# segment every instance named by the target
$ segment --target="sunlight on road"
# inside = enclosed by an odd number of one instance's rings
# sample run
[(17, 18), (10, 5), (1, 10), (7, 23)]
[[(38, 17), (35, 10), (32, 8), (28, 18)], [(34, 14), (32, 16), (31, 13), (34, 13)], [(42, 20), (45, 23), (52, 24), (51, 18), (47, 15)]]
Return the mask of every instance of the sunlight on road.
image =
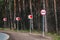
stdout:
[(9, 35), (8, 35), (4, 33), (0, 33), (0, 40), (8, 40), (9, 39)]

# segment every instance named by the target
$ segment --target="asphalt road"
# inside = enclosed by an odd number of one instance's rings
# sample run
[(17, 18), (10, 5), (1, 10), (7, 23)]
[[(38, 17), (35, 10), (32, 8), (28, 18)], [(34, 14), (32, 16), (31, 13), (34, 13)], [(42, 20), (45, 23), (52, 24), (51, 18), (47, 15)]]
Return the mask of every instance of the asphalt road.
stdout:
[(40, 35), (36, 34), (32, 33), (33, 34), (27, 33), (18, 32), (8, 31), (0, 31), (1, 32), (3, 32), (9, 34), (10, 36), (9, 40), (52, 40), (51, 37), (43, 37), (39, 34)]
[(12, 35), (10, 35), (12, 39), (9, 40), (51, 40), (51, 38), (43, 37), (40, 35), (35, 34), (34, 36), (34, 34), (24, 33), (13, 33), (15, 34), (11, 33), (10, 34)]

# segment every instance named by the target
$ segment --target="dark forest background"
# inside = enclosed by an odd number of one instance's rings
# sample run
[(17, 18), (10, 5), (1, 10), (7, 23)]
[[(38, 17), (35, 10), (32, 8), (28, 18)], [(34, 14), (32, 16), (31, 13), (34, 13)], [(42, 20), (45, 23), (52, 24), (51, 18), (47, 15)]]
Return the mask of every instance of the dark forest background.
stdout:
[[(23, 30), (28, 29), (29, 29), (30, 25), (30, 19), (29, 21), (28, 17), (29, 14), (33, 15), (33, 21), (32, 19), (33, 26), (33, 30), (42, 31), (42, 25), (43, 27), (42, 22), (42, 16), (40, 12), (43, 8), (44, 9), (46, 10), (45, 20), (44, 24), (45, 22), (45, 32), (51, 32), (55, 33), (53, 32), (59, 33), (60, 29), (60, 15), (59, 17), (60, 13), (60, 4), (59, 0), (0, 0), (0, 22), (1, 26), (0, 27), (3, 27), (12, 29), (16, 29), (17, 27), (17, 23), (16, 19), (15, 21), (16, 17), (20, 17), (22, 19), (18, 22), (20, 23), (18, 25), (20, 26), (18, 26), (20, 30), (23, 29)], [(2, 19), (4, 18), (7, 18), (7, 21), (4, 22)], [(46, 6), (43, 6), (44, 5)], [(5, 24), (4, 25), (4, 23), (5, 23)]]

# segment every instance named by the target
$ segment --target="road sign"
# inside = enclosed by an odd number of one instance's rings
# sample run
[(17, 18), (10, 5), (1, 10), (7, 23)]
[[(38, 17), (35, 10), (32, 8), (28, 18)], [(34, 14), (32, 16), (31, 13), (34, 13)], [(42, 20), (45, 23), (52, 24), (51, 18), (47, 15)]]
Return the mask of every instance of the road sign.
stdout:
[(33, 22), (32, 24), (33, 20), (32, 21), (33, 17), (32, 15), (28, 15), (28, 19), (30, 19), (30, 33), (31, 33), (33, 25)]
[(46, 15), (46, 10), (44, 9), (42, 10), (41, 11), (41, 15)]
[(44, 32), (45, 24), (44, 26), (45, 22), (44, 24), (45, 20), (45, 16), (44, 15), (46, 15), (46, 10), (45, 9), (41, 10), (41, 15), (43, 15), (43, 29), (43, 33), (42, 33), (44, 37)]
[(3, 21), (7, 21), (7, 18), (3, 18)]
[(19, 21), (22, 19), (20, 17), (16, 17), (16, 20)]
[(32, 19), (34, 17), (32, 15), (28, 15), (28, 19)]

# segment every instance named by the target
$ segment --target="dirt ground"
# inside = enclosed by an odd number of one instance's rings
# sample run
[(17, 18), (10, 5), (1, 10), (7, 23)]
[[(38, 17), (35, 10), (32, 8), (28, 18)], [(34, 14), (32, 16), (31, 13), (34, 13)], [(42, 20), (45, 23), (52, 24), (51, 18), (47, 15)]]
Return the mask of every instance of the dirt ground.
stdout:
[(0, 32), (6, 33), (11, 36), (10, 37), (8, 40), (52, 40), (52, 38), (47, 36), (43, 37), (39, 34), (30, 33), (32, 34), (28, 33), (17, 32), (11, 31), (4, 31), (0, 30)]

